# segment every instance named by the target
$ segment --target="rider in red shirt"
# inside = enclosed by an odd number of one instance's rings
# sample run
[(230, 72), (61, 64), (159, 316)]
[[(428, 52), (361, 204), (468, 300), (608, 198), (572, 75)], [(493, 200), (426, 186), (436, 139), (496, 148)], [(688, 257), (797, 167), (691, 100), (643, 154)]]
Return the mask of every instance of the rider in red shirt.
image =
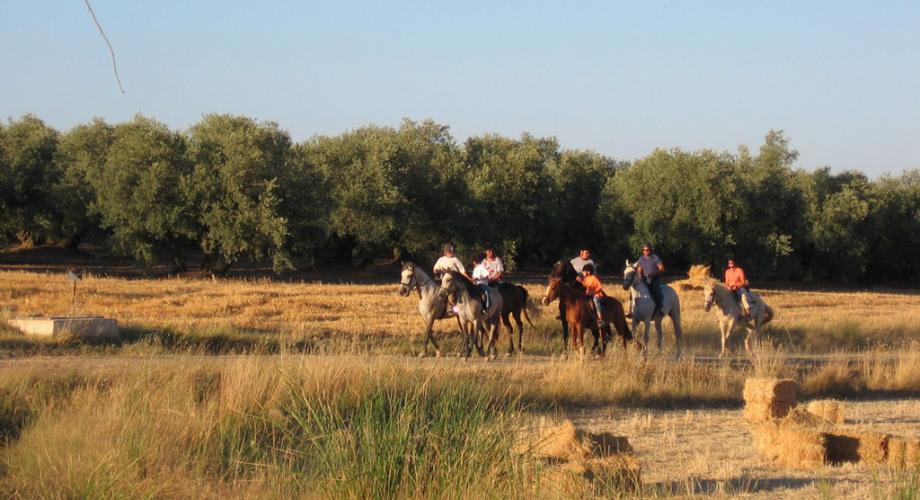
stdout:
[(732, 291), (736, 301), (742, 306), (746, 318), (749, 318), (749, 312), (745, 307), (745, 303), (742, 299), (742, 294), (750, 293), (748, 289), (749, 284), (741, 267), (736, 265), (734, 258), (729, 258), (727, 264), (724, 274), (724, 285)]

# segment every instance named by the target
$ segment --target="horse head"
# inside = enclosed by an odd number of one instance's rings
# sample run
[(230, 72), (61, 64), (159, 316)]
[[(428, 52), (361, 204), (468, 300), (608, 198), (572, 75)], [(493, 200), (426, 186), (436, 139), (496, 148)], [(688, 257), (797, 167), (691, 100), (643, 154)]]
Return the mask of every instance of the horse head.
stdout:
[(566, 260), (559, 260), (554, 265), (549, 276), (550, 279), (560, 277), (564, 282), (574, 282), (578, 275), (570, 261)]
[(558, 298), (558, 289), (559, 285), (562, 280), (561, 277), (551, 277), (545, 292), (542, 302), (544, 305), (548, 305), (552, 302)]
[(636, 263), (630, 263), (628, 259), (626, 259), (626, 266), (624, 270), (623, 279), (623, 283), (622, 285), (624, 290), (629, 290), (636, 282), (637, 274)]
[(712, 283), (706, 283), (703, 290), (704, 298), (704, 309), (707, 313), (711, 308), (715, 298), (715, 291), (714, 287)]
[(402, 266), (400, 286), (398, 291), (399, 295), (404, 297), (408, 296), (417, 285), (417, 281), (415, 275), (415, 267), (413, 263), (409, 262), (404, 262)]

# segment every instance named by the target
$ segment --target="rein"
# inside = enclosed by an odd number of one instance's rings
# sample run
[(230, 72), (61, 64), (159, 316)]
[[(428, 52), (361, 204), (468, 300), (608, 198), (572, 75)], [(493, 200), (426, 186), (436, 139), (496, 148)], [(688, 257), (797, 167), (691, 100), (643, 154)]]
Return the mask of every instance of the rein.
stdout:
[(433, 283), (435, 281), (430, 277), (423, 283), (419, 283), (419, 282), (414, 271), (413, 271), (411, 279), (408, 283), (399, 283), (403, 286), (409, 287), (410, 290), (414, 288), (417, 292), (421, 300), (422, 297), (421, 292), (421, 288), (429, 283)]

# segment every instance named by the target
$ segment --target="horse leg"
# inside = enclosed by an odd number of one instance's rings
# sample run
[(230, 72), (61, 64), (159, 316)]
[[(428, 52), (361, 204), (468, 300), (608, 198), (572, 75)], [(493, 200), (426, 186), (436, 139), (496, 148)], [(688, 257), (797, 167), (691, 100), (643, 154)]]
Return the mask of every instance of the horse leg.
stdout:
[(508, 353), (509, 355), (514, 353), (515, 350), (514, 345), (514, 330), (511, 324), (509, 317), (511, 313), (510, 312), (503, 312), (501, 315), (501, 321), (504, 325), (508, 332), (509, 336), (509, 345), (510, 345)]
[(518, 329), (518, 352), (522, 354), (524, 351), (522, 338), (523, 330), (523, 323), (521, 319), (521, 314), (520, 310), (513, 311), (513, 316), (517, 325)]
[(660, 316), (656, 316), (653, 320), (656, 331), (657, 339), (657, 345), (659, 353), (663, 350), (663, 337), (662, 322)]
[(566, 315), (566, 310), (564, 304), (560, 298), (559, 309), (559, 317), (561, 322), (562, 328), (562, 332), (563, 348), (564, 352), (568, 347), (568, 340), (570, 332), (570, 329)]
[(433, 326), (435, 319), (434, 313), (428, 316), (426, 327), (426, 336), (423, 349), (419, 356), (421, 357), (427, 355), (427, 349), (429, 341), (432, 343), (435, 349), (436, 356), (441, 357), (441, 352), (439, 346), (435, 339), (433, 335)]
[(720, 319), (719, 323), (721, 342), (721, 349), (719, 357), (721, 358), (725, 357), (728, 353), (727, 346), (727, 342), (729, 338), (731, 330), (728, 327), (728, 321), (724, 319)]

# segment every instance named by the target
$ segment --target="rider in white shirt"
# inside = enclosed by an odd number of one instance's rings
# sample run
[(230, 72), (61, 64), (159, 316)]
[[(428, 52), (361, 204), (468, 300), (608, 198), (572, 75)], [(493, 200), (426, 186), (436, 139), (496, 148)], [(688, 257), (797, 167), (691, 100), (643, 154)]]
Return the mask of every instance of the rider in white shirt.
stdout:
[(463, 265), (454, 253), (454, 246), (450, 243), (445, 243), (442, 247), (443, 254), (436, 262), (433, 268), (433, 272), (437, 277), (448, 271), (455, 271), (465, 275), (467, 274)]
[(500, 258), (496, 256), (492, 248), (486, 248), (485, 253), (485, 259), (483, 260), (483, 264), (489, 273), (489, 283), (493, 285), (500, 281), (503, 276), (504, 270), (502, 262)]
[(474, 269), (472, 275), (472, 279), (475, 285), (479, 288), (483, 298), (483, 309), (484, 311), (488, 310), (490, 306), (489, 293), (488, 294), (490, 272), (484, 263), (486, 255), (480, 254), (473, 257)]

